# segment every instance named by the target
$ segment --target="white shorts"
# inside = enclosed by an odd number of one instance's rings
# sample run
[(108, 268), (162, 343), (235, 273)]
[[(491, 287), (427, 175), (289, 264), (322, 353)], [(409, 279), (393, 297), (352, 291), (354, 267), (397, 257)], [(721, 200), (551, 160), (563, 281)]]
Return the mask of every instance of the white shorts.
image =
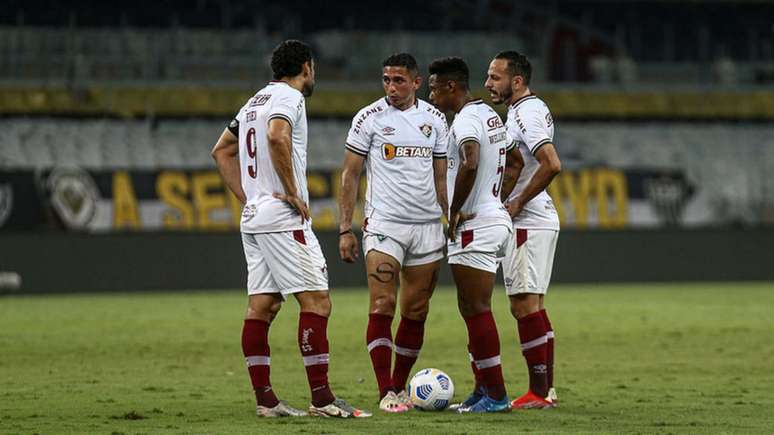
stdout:
[(403, 266), (415, 266), (434, 262), (443, 258), (443, 249), (445, 242), (443, 227), (440, 221), (415, 224), (409, 224), (393, 222), (369, 218), (364, 222), (363, 249), (365, 255), (372, 250), (378, 251), (392, 256)]
[(448, 242), (448, 263), (462, 265), (496, 274), (499, 265), (507, 253), (508, 247), (512, 240), (512, 227), (503, 225), (495, 225), (481, 228), (464, 230), (457, 229), (456, 240)]
[(242, 232), (242, 238), (248, 272), (247, 287), (249, 295), (269, 293), (280, 293), (284, 299), (290, 294), (305, 291), (329, 290), (327, 265), (316, 236), (311, 229), (292, 231), (250, 234)]
[(516, 229), (510, 248), (503, 263), (504, 284), (508, 295), (524, 293), (541, 294), (546, 294), (550, 281), (559, 231), (553, 230)]

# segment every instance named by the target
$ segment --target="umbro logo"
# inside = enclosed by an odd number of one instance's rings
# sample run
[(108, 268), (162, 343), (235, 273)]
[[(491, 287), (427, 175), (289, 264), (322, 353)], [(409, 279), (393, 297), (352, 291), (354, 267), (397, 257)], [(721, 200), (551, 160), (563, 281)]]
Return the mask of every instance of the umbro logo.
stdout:
[(383, 128), (382, 131), (385, 136), (390, 135), (394, 135), (395, 129), (389, 126), (387, 126)]

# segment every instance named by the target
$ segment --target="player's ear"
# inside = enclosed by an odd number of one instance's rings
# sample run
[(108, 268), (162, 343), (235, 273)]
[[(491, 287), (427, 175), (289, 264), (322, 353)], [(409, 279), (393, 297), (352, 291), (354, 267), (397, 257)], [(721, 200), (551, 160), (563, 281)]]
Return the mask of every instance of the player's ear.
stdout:
[(414, 79), (414, 86), (415, 90), (419, 89), (420, 86), (421, 88), (422, 81), (422, 77), (418, 73)]
[(313, 62), (314, 61), (310, 60), (303, 64), (303, 71), (305, 76), (312, 76), (313, 74)]
[(513, 91), (518, 90), (523, 83), (524, 79), (521, 75), (516, 75), (512, 76), (511, 85)]

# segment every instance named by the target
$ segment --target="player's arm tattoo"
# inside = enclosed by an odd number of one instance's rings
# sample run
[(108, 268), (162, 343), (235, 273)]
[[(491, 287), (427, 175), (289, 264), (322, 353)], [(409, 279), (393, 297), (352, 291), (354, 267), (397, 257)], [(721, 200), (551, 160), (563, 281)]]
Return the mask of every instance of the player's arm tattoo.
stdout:
[(389, 263), (385, 262), (377, 265), (374, 272), (370, 273), (369, 277), (374, 279), (379, 282), (387, 284), (393, 282), (395, 278), (395, 272), (394, 267)]

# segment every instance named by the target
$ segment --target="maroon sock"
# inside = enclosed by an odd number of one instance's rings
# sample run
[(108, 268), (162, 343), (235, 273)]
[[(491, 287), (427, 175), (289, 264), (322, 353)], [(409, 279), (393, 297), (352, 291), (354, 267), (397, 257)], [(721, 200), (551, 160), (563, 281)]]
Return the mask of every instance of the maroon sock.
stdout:
[(468, 334), (470, 351), (473, 356), (474, 363), (480, 375), (488, 396), (496, 400), (500, 400), (506, 395), (500, 359), (500, 346), (498, 332), (491, 311), (482, 313), (465, 318)]
[(368, 350), (371, 358), (379, 389), (380, 398), (384, 397), (387, 393), (394, 390), (391, 375), (392, 343), (391, 324), (394, 317), (382, 314), (372, 313), (369, 316), (366, 341)]
[(401, 320), (395, 338), (395, 365), (392, 376), (392, 383), (396, 390), (400, 391), (405, 389), (407, 380), (413, 366), (418, 357), (423, 343), (424, 327), (424, 321), (414, 320), (401, 316)]
[(298, 343), (303, 359), (311, 392), (313, 405), (319, 407), (327, 405), (333, 402), (335, 398), (331, 391), (328, 383), (329, 347), (327, 336), (327, 318), (312, 312), (299, 312)]
[(549, 389), (553, 387), (554, 363), (554, 332), (552, 326), (545, 309), (540, 311), (543, 317), (544, 322), (546, 326), (547, 346), (546, 351), (547, 349), (547, 385)]
[(547, 354), (546, 350), (547, 346), (546, 328), (541, 312), (536, 312), (518, 319), (518, 328), (522, 352), (527, 364), (529, 373), (529, 387), (532, 392), (540, 397), (545, 397), (547, 394)]
[(474, 391), (479, 391), (484, 385), (480, 372), (476, 366), (472, 352), (470, 342), (467, 346), (471, 369), (474, 375), (475, 382)]
[(257, 405), (269, 407), (273, 407), (278, 404), (278, 400), (272, 389), (270, 381), (270, 350), (268, 342), (268, 337), (269, 323), (261, 320), (253, 319), (245, 319), (242, 334), (242, 347), (256, 399)]

